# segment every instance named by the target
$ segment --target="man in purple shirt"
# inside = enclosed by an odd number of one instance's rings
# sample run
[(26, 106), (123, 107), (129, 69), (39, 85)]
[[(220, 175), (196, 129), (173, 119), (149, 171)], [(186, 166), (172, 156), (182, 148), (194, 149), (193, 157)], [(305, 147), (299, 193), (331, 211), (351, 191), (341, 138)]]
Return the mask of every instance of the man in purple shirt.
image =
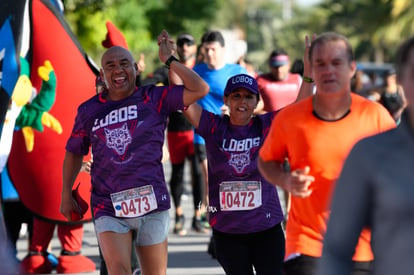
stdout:
[(61, 212), (67, 219), (71, 221), (71, 213), (77, 210), (70, 194), (74, 181), (81, 167), (83, 158), (92, 147), (93, 161), (91, 171), (92, 192), (91, 203), (95, 220), (95, 228), (109, 274), (130, 274), (131, 239), (134, 239), (140, 262), (141, 269), (144, 274), (166, 274), (167, 264), (167, 241), (170, 201), (161, 162), (165, 128), (168, 116), (171, 112), (183, 109), (207, 94), (209, 87), (197, 74), (179, 62), (174, 56), (175, 46), (165, 29), (158, 37), (160, 61), (166, 64), (170, 69), (169, 73), (170, 79), (179, 79), (181, 85), (166, 87), (159, 87), (152, 85), (136, 88), (135, 81), (138, 67), (130, 52), (124, 48), (116, 46), (107, 50), (102, 57), (100, 74), (104, 81), (107, 89), (83, 103), (79, 106), (73, 130), (66, 146), (66, 153), (63, 165), (63, 182)]

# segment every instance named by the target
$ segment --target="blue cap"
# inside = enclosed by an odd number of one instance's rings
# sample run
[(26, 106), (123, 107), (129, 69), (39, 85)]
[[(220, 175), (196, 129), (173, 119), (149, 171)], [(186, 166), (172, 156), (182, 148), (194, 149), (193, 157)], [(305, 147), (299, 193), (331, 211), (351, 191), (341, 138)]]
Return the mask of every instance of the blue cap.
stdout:
[(257, 80), (256, 82), (255, 78), (247, 74), (238, 74), (228, 79), (224, 92), (224, 95), (227, 96), (235, 90), (239, 88), (244, 88), (248, 90), (252, 93), (255, 94), (259, 94)]

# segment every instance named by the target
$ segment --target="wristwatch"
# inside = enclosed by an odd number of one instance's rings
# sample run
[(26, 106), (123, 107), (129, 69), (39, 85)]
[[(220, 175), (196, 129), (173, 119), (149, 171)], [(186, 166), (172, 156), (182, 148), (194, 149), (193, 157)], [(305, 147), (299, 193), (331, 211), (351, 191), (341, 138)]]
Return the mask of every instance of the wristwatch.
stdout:
[(165, 63), (165, 66), (166, 64), (167, 68), (170, 68), (170, 64), (174, 61), (178, 61), (176, 62), (180, 61), (175, 57), (173, 55), (169, 57)]

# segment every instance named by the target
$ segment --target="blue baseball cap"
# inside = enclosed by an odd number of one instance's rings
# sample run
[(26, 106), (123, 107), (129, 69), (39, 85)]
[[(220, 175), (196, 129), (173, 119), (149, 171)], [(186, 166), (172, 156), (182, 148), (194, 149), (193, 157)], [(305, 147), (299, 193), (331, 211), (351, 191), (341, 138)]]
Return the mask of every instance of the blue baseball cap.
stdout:
[(224, 92), (224, 95), (227, 96), (235, 90), (239, 88), (244, 88), (248, 90), (252, 93), (255, 94), (259, 94), (257, 80), (256, 82), (255, 78), (247, 74), (238, 74), (228, 79)]

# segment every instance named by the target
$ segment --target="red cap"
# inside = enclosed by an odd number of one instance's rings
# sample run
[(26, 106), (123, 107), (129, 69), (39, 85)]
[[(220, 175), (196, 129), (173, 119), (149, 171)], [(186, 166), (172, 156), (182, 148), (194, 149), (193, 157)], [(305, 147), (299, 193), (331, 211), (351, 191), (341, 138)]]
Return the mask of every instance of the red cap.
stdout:
[(108, 20), (106, 23), (107, 30), (106, 39), (102, 41), (102, 46), (106, 48), (109, 48), (113, 46), (120, 46), (125, 48), (128, 49), (127, 41), (121, 31), (117, 29), (115, 25), (110, 21)]

